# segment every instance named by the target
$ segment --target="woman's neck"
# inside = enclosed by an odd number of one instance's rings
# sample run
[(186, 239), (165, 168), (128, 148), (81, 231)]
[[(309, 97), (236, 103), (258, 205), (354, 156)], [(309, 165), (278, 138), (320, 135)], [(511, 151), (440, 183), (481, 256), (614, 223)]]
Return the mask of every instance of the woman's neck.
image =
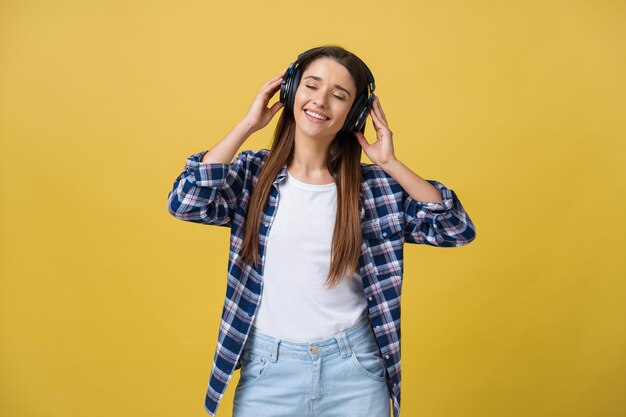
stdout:
[(291, 162), (287, 167), (290, 173), (305, 182), (313, 184), (327, 184), (334, 181), (326, 165), (328, 149), (330, 143), (323, 140), (324, 139), (296, 137), (295, 140), (293, 157)]

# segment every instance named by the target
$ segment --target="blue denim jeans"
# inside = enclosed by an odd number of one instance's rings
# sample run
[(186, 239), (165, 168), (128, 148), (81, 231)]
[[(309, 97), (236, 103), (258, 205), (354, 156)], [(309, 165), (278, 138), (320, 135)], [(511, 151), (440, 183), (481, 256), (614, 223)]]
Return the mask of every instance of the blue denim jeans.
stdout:
[(279, 339), (252, 329), (243, 349), (239, 381), (234, 394), (233, 417), (390, 417), (390, 396), (387, 383), (385, 366), (368, 318), (366, 318), (355, 326), (326, 339), (312, 342), (296, 343)]

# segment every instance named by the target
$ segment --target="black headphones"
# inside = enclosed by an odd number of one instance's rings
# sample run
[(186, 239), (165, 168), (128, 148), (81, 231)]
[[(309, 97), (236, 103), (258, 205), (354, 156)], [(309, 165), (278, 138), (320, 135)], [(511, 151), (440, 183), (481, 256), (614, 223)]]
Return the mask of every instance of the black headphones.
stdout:
[[(357, 57), (368, 78), (369, 83), (366, 91), (357, 96), (347, 116), (344, 124), (340, 130), (344, 132), (354, 132), (363, 128), (370, 109), (374, 100), (375, 81), (371, 72), (365, 63), (361, 59)], [(302, 53), (297, 57), (296, 61), (290, 64), (283, 77), (281, 84), (279, 101), (285, 104), (286, 109), (293, 113), (296, 92), (302, 75), (301, 66), (303, 58), (323, 47), (316, 47)]]

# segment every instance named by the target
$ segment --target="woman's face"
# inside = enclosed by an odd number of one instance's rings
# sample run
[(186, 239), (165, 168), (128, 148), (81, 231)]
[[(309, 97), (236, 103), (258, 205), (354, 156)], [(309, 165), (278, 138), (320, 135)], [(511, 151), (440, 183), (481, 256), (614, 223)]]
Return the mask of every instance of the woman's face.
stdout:
[(307, 136), (312, 137), (326, 137), (333, 138), (343, 125), (356, 96), (356, 87), (354, 81), (347, 68), (330, 57), (321, 57), (310, 63), (303, 73), (296, 93), (294, 105), (294, 116), (297, 129)]

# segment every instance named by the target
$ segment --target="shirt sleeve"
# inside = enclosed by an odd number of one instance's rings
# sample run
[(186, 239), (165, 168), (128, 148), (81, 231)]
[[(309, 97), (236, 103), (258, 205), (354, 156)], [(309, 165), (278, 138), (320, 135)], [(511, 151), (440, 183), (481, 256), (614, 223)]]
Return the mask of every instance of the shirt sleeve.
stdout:
[(170, 214), (181, 220), (204, 224), (228, 227), (232, 225), (233, 215), (243, 190), (249, 166), (249, 162), (253, 151), (248, 150), (240, 152), (230, 164), (218, 163), (202, 163), (201, 158), (209, 151), (205, 150), (188, 156), (183, 170), (174, 181), (173, 187), (168, 196), (168, 210)]
[(405, 216), (405, 241), (409, 243), (424, 244), (443, 247), (453, 247), (466, 245), (475, 239), (476, 234), (475, 227), (453, 190), (449, 189), (442, 183), (434, 180), (426, 180), (431, 184), (439, 189), (443, 203), (423, 202), (414, 199), (405, 191), (403, 201)]

